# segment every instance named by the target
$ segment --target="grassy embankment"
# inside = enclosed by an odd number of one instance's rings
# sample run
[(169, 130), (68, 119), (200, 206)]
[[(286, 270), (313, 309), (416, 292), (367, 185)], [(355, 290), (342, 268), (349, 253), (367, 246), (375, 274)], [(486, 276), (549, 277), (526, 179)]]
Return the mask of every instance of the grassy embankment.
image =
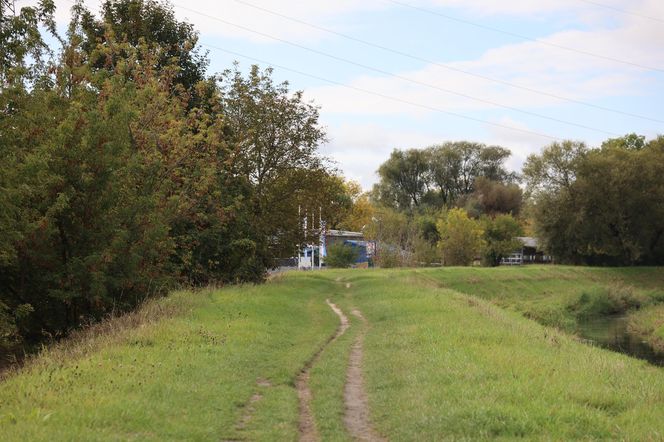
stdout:
[(521, 312), (526, 316), (543, 324), (556, 327), (569, 332), (575, 332), (578, 321), (586, 318), (649, 310), (664, 302), (664, 271), (660, 268), (602, 268), (551, 266), (526, 266), (514, 268), (502, 267), (493, 269), (479, 268), (461, 268), (451, 271), (447, 269), (435, 270), (421, 270), (422, 275), (445, 287), (486, 299), (502, 307)]
[[(664, 432), (664, 370), (626, 356), (581, 344), (565, 334), (523, 318), (520, 314), (504, 310), (483, 300), (444, 288), (431, 287), (431, 276), (449, 281), (464, 277), (465, 269), (444, 269), (432, 271), (379, 272), (350, 278), (356, 295), (349, 301), (340, 300), (339, 304), (347, 307), (350, 301), (361, 309), (372, 325), (365, 347), (367, 380), (374, 419), (379, 430), (396, 440), (413, 440), (416, 433), (426, 441), (440, 437), (480, 439), (510, 439), (520, 437), (551, 440), (600, 439), (662, 440)], [(480, 276), (489, 280), (494, 273), (506, 273), (497, 277), (524, 276), (519, 269), (493, 270), (481, 270)]]
[[(156, 303), (170, 305), (173, 313), (159, 320), (118, 331), (111, 336), (91, 336), (74, 345), (79, 351), (55, 349), (41, 356), (22, 373), (11, 376), (0, 384), (0, 424), (2, 440), (218, 440), (247, 438), (253, 440), (289, 440), (297, 437), (298, 403), (293, 386), (298, 371), (335, 330), (338, 320), (321, 298), (333, 283), (319, 278), (294, 278), (285, 283), (268, 284), (260, 287), (243, 286), (202, 293), (178, 293)], [(261, 400), (251, 405), (251, 396), (261, 394)], [(249, 408), (256, 410), (242, 425)]]
[(0, 384), (0, 422), (5, 440), (133, 439), (209, 439), (290, 440), (297, 439), (297, 394), (292, 383), (303, 365), (337, 328), (338, 320), (325, 303), (327, 297), (339, 305), (354, 324), (345, 335), (327, 347), (311, 371), (312, 408), (322, 440), (349, 440), (343, 425), (343, 389), (349, 349), (362, 324), (349, 314), (353, 306), (360, 309), (368, 321), (364, 350), (364, 372), (374, 426), (391, 440), (430, 440), (444, 438), (496, 438), (661, 440), (664, 436), (664, 370), (626, 356), (581, 344), (563, 333), (529, 320), (521, 315), (465, 293), (478, 289), (478, 295), (529, 313), (547, 311), (544, 300), (564, 292), (565, 301), (550, 299), (551, 304), (566, 306), (582, 291), (607, 287), (618, 279), (648, 296), (663, 287), (659, 270), (602, 270), (549, 267), (521, 269), (470, 269), (342, 271), (290, 275), (261, 287), (237, 287), (195, 296), (183, 293), (158, 302), (186, 306), (157, 321), (126, 330), (76, 356), (64, 356), (56, 350)]
[(638, 336), (649, 344), (653, 348), (660, 353), (664, 353), (664, 305), (657, 305), (632, 314), (629, 319), (628, 328), (631, 334)]

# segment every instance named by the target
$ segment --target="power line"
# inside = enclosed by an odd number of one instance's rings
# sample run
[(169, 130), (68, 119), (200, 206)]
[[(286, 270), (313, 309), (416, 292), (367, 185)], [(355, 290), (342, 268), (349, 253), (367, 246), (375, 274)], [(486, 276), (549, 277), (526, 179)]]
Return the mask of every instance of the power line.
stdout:
[(418, 61), (430, 64), (438, 67), (478, 78), (545, 96), (596, 109), (631, 117), (660, 123), (664, 123), (663, 120), (619, 110), (555, 94), (487, 76), (451, 66), (425, 58), (411, 54), (336, 31), (290, 16), (241, 0), (232, 0), (238, 3), (294, 22), (308, 26), (314, 29), (322, 31), (378, 49)]
[(664, 68), (658, 68), (616, 58), (574, 48), (516, 33), (502, 29), (459, 18), (433, 10), (414, 5), (397, 0), (384, 0), (397, 5), (444, 18), (449, 20), (454, 21), (479, 28), (525, 40), (544, 45), (592, 57), (635, 67), (646, 70), (664, 73)]
[(396, 102), (409, 105), (436, 112), (500, 128), (537, 136), (561, 142), (561, 138), (540, 132), (515, 127), (489, 121), (449, 111), (423, 104), (410, 101), (362, 88), (345, 84), (340, 82), (316, 75), (307, 73), (299, 70), (276, 64), (262, 59), (246, 55), (235, 51), (204, 43), (199, 43), (203, 46), (256, 62), (268, 65), (287, 71), (331, 84)]
[(578, 1), (610, 10), (624, 14), (659, 22), (664, 23), (664, 19), (659, 18), (620, 8), (609, 5), (602, 3), (589, 0), (578, 0)]
[(357, 62), (322, 51), (315, 49), (258, 31), (245, 26), (240, 25), (185, 7), (178, 5), (174, 5), (181, 8), (218, 21), (225, 24), (277, 41), (320, 55), (355, 66), (384, 75), (454, 95), (499, 107), (520, 113), (559, 123), (564, 124), (612, 136), (620, 136), (620, 134), (565, 120), (521, 109), (489, 100), (443, 88), (432, 84), (417, 80)]

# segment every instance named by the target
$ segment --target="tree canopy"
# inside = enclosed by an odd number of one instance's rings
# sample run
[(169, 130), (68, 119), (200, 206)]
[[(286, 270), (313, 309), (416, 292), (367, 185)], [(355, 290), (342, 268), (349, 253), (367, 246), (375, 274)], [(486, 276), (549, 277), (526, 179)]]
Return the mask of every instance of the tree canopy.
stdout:
[(394, 150), (387, 161), (381, 165), (378, 171), (380, 181), (373, 189), (374, 198), (383, 205), (402, 211), (412, 211), (427, 208), (453, 207), (460, 199), (473, 193), (479, 178), (504, 185), (514, 184), (518, 177), (507, 170), (504, 163), (510, 156), (510, 150), (497, 146), (487, 146), (483, 144), (462, 141), (445, 143), (424, 149)]
[(620, 139), (607, 140), (599, 149), (588, 149), (581, 143), (569, 142), (555, 143), (545, 148), (541, 154), (530, 156), (524, 167), (524, 174), (531, 195), (536, 234), (542, 239), (547, 249), (562, 262), (621, 265), (646, 264), (655, 265), (664, 263), (664, 142), (661, 136), (646, 143), (643, 138), (632, 134)]
[(302, 92), (290, 90), (287, 83), (274, 84), (271, 70), (254, 67), (245, 75), (238, 66), (215, 77), (206, 74), (207, 58), (197, 47), (197, 34), (191, 25), (177, 20), (169, 4), (150, 0), (105, 0), (98, 18), (78, 3), (73, 7), (71, 23), (59, 49), (47, 47), (41, 32), (52, 24), (53, 2), (43, 0), (38, 6), (11, 11), (3, 1), (0, 11), (0, 55), (2, 82), (0, 93), (0, 231), (0, 346), (34, 344), (111, 313), (129, 310), (147, 297), (159, 295), (175, 285), (262, 281), (277, 257), (293, 256), (298, 245), (307, 241), (299, 210), (338, 223), (353, 203), (342, 180), (318, 150), (326, 135), (318, 122), (318, 108), (305, 100)]

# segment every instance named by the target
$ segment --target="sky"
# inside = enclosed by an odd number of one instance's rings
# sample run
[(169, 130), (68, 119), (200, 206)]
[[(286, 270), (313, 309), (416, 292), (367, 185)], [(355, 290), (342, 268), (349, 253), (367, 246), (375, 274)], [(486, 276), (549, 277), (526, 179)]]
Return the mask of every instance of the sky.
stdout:
[[(394, 149), (422, 148), (447, 141), (466, 140), (507, 147), (513, 152), (507, 166), (518, 172), (527, 157), (555, 141), (573, 138), (598, 147), (603, 140), (635, 132), (651, 138), (664, 132), (664, 0), (281, 0), (173, 0), (177, 18), (192, 22), (200, 33), (200, 44), (209, 51), (210, 73), (221, 72), (237, 60), (244, 71), (252, 64), (274, 67), (274, 79), (289, 82), (293, 90), (303, 90), (305, 98), (320, 106), (321, 124), (326, 128), (329, 141), (321, 147), (321, 153), (330, 158), (347, 178), (358, 181), (367, 191), (378, 179), (376, 171)], [(71, 0), (57, 0), (59, 23), (67, 23)], [(98, 11), (99, 0), (86, 0), (89, 9)]]

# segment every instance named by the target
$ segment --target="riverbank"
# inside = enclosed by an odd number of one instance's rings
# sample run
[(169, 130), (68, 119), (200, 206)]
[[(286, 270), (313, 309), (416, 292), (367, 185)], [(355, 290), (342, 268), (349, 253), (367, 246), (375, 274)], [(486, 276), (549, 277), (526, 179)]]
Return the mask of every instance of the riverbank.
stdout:
[[(559, 266), (524, 266), (515, 268), (504, 267), (493, 269), (476, 268), (442, 269), (424, 269), (418, 271), (436, 284), (485, 299), (503, 308), (515, 311), (544, 325), (557, 328), (571, 334), (579, 333), (585, 323), (621, 315), (639, 315), (629, 322), (634, 325), (625, 329), (627, 333), (634, 334), (633, 338), (645, 341), (650, 345), (660, 345), (657, 323), (659, 313), (664, 305), (664, 271), (660, 268), (645, 267), (619, 268), (602, 268)], [(652, 314), (640, 313), (652, 310)]]
[(664, 356), (664, 304), (652, 306), (631, 314), (628, 323), (628, 329), (630, 333), (642, 339), (658, 353)]

